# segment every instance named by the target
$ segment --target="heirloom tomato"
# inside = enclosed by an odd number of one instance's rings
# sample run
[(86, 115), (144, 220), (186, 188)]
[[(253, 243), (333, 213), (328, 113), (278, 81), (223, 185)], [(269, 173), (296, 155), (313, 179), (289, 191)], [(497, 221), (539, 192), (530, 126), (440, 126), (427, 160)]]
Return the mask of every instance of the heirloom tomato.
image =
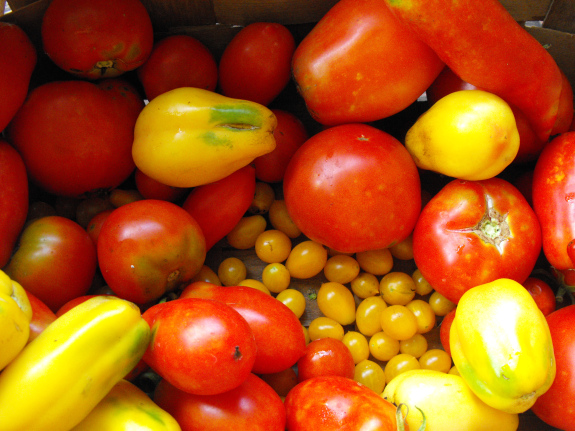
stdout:
[(306, 141), (295, 153), (287, 167), (283, 183), (284, 198), (288, 212), (296, 226), (309, 238), (339, 252), (360, 252), (372, 249), (386, 248), (407, 238), (415, 225), (421, 208), (421, 194), (419, 174), (416, 165), (404, 146), (394, 137), (370, 125), (357, 123), (337, 126), (319, 132)]
[(524, 282), (533, 269), (541, 251), (541, 228), (534, 212), (520, 192), (511, 183), (499, 178), (492, 178), (487, 180), (475, 181), (453, 180), (443, 187), (428, 203), (423, 209), (413, 232), (414, 261), (421, 273), (434, 289), (452, 302), (457, 303), (464, 292), (475, 286), (501, 278), (510, 278), (520, 283)]

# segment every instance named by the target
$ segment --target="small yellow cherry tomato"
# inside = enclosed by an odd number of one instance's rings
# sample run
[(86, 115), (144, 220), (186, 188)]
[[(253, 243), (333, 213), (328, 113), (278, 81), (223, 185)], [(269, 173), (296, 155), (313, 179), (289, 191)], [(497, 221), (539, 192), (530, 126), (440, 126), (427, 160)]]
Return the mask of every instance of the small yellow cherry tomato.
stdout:
[(302, 329), (304, 334), (305, 342), (306, 345), (310, 343), (311, 341), (310, 336), (309, 338), (309, 333), (308, 328), (302, 325)]
[(458, 370), (457, 369), (455, 365), (453, 366), (452, 366), (448, 372), (449, 374), (460, 375)]
[(386, 365), (384, 369), (385, 374), (386, 378), (386, 384), (390, 382), (393, 378), (402, 373), (414, 369), (421, 369), (418, 359), (408, 354), (400, 353), (389, 360)]
[(339, 254), (334, 256), (329, 257), (323, 269), (325, 277), (329, 281), (337, 282), (343, 284), (349, 283), (357, 277), (360, 271), (360, 266), (356, 259), (351, 256), (343, 254)]
[(413, 259), (413, 239), (411, 234), (402, 241), (393, 245), (389, 249), (393, 257), (400, 260), (409, 260)]
[(305, 240), (293, 247), (293, 248), (287, 257), (285, 264), (290, 273), (291, 277), (299, 279), (306, 279), (311, 278), (320, 273), (323, 269), (327, 261), (327, 249), (320, 243), (310, 240)]
[(416, 269), (412, 274), (412, 279), (414, 280), (416, 292), (418, 295), (423, 296), (427, 295), (433, 291), (433, 288), (429, 282), (424, 278), (419, 269)]
[(369, 347), (371, 355), (376, 359), (383, 362), (388, 361), (399, 353), (399, 341), (396, 339), (391, 337), (383, 331), (379, 331), (370, 337), (369, 342)]
[(280, 292), (276, 297), (277, 299), (293, 311), (299, 320), (305, 311), (306, 305), (306, 301), (304, 296), (299, 290), (295, 289), (287, 288)]
[(415, 284), (411, 276), (404, 272), (392, 271), (381, 278), (379, 288), (379, 292), (387, 304), (394, 305), (405, 305), (413, 299), (415, 295)]
[(327, 282), (321, 284), (320, 288), (317, 293), (317, 303), (320, 310), (324, 316), (332, 318), (343, 326), (348, 325), (354, 322), (356, 310), (354, 297), (351, 291), (347, 287), (340, 283), (334, 282)]
[(422, 334), (418, 333), (412, 337), (406, 340), (400, 340), (400, 352), (409, 354), (417, 358), (421, 357), (428, 349), (428, 342), (426, 338)]
[(322, 338), (333, 338), (337, 339), (341, 341), (344, 335), (344, 330), (343, 326), (333, 319), (323, 316), (319, 316), (312, 320), (309, 325), (308, 330), (309, 336), (311, 341)]
[(262, 215), (268, 213), (270, 208), (272, 204), (275, 199), (275, 193), (273, 187), (269, 184), (265, 182), (257, 181), (255, 185), (255, 189), (254, 196), (253, 200), (248, 210), (249, 213)]
[(435, 326), (436, 320), (436, 316), (431, 307), (429, 303), (423, 300), (419, 299), (415, 299), (406, 304), (406, 307), (415, 315), (417, 323), (417, 333), (424, 334), (432, 330)]
[(423, 354), (419, 359), (420, 367), (423, 369), (427, 369), (434, 370), (446, 373), (449, 372), (452, 366), (452, 362), (451, 357), (448, 353), (441, 349), (430, 349)]
[(236, 257), (228, 257), (222, 261), (218, 267), (218, 276), (221, 282), (225, 286), (233, 286), (238, 285), (241, 281), (245, 279), (247, 274), (247, 270), (246, 266), (243, 261)]
[(381, 316), (382, 312), (387, 306), (384, 300), (379, 296), (373, 296), (363, 299), (358, 305), (356, 309), (356, 326), (359, 332), (368, 337), (373, 335), (378, 332), (382, 331), (381, 322)]
[(254, 279), (245, 279), (238, 283), (238, 285), (250, 287), (261, 291), (269, 295), (271, 295), (270, 291), (269, 290), (261, 281)]
[(355, 364), (356, 364), (368, 358), (370, 353), (368, 340), (364, 335), (356, 331), (347, 331), (344, 335), (342, 339), (343, 343), (347, 346), (351, 353)]
[(371, 389), (378, 394), (382, 393), (386, 385), (385, 378), (385, 374), (383, 369), (377, 362), (367, 359), (366, 359), (356, 364), (354, 372), (354, 380)]
[(418, 329), (417, 320), (413, 312), (403, 305), (391, 305), (382, 311), (380, 318), (381, 326), (384, 332), (389, 335), (389, 336), (398, 340), (406, 340), (412, 337), (416, 334)]
[(457, 306), (457, 305), (435, 290), (430, 296), (428, 301), (432, 309), (436, 316), (440, 316), (442, 317), (448, 314), (452, 310)]
[(291, 281), (291, 277), (289, 272), (287, 268), (282, 263), (276, 262), (268, 264), (263, 270), (262, 273), (262, 282), (271, 292), (275, 293), (279, 293), (289, 287)]
[(255, 215), (242, 217), (233, 229), (227, 234), (226, 239), (229, 245), (234, 248), (240, 250), (246, 250), (254, 247), (258, 236), (266, 230), (267, 222), (265, 218), (261, 215)]
[(362, 270), (368, 272), (377, 276), (387, 274), (393, 268), (393, 257), (389, 249), (385, 248), (383, 249), (379, 249), (360, 252), (356, 253), (355, 257), (359, 264)]
[(208, 266), (204, 264), (199, 271), (194, 277), (191, 281), (193, 282), (198, 281), (203, 281), (207, 282), (221, 286), (222, 284), (216, 272), (214, 271)]
[(292, 249), (291, 239), (284, 233), (275, 229), (271, 229), (263, 232), (256, 238), (255, 249), (256, 254), (261, 261), (268, 263), (284, 262), (289, 255)]
[(284, 199), (275, 199), (272, 203), (269, 209), (268, 216), (270, 223), (274, 228), (283, 232), (292, 239), (298, 238), (301, 234), (301, 230), (297, 227), (289, 215)]
[(362, 299), (379, 294), (379, 287), (380, 283), (376, 276), (371, 273), (367, 272), (360, 272), (357, 277), (352, 280), (350, 284), (353, 292), (356, 296)]

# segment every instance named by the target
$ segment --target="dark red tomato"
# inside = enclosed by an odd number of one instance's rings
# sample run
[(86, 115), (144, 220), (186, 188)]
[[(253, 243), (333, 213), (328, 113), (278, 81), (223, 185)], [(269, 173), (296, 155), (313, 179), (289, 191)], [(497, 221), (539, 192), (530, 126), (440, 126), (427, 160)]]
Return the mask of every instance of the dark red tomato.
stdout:
[(32, 318), (30, 324), (30, 333), (28, 343), (29, 343), (33, 340), (57, 318), (56, 314), (41, 300), (30, 292), (26, 291), (27, 295), (32, 308)]
[(205, 260), (206, 254), (205, 241), (199, 225), (185, 210), (175, 204), (166, 201), (145, 199), (127, 204), (115, 209), (104, 221), (97, 241), (98, 261), (101, 272), (109, 287), (120, 297), (139, 304), (144, 304), (158, 299), (165, 293), (188, 284), (200, 270)]
[(147, 10), (140, 0), (99, 0), (95, 2), (90, 0), (52, 0), (43, 16), (41, 28), (42, 41), (44, 50), (51, 60), (62, 69), (72, 74), (89, 79), (98, 79), (118, 76), (143, 64), (150, 54), (153, 46), (153, 29), (151, 20)]
[(350, 431), (365, 430), (394, 431), (398, 429), (396, 419), (396, 407), (391, 403), (369, 388), (350, 379), (338, 376), (323, 376), (309, 379), (297, 385), (287, 396), (285, 400), (285, 405), (287, 417), (286, 431)]
[(161, 183), (145, 174), (140, 169), (136, 168), (134, 177), (137, 190), (145, 199), (156, 199), (165, 200), (171, 202), (176, 202), (183, 198), (189, 192), (189, 188), (183, 188), (170, 186)]
[(293, 366), (276, 373), (262, 374), (258, 376), (272, 387), (277, 394), (285, 398), (289, 392), (298, 382), (297, 377), (297, 373)]
[(389, 247), (407, 238), (413, 229), (421, 208), (421, 194), (419, 173), (411, 156), (399, 141), (387, 133), (366, 124), (348, 124), (330, 128), (316, 134), (306, 141), (293, 156), (285, 172), (283, 184), (284, 199), (290, 216), (299, 229), (309, 238), (340, 252), (358, 252)]
[(23, 228), (27, 218), (29, 206), (29, 195), (27, 171), (21, 156), (15, 149), (2, 139), (0, 139), (0, 229), (0, 268), (3, 268), (8, 262)]
[(3, 131), (14, 116), (23, 103), (28, 92), (31, 76), (37, 61), (37, 53), (35, 48), (28, 36), (18, 25), (4, 22), (0, 22), (0, 67), (0, 94), (2, 94), (2, 102), (0, 105), (0, 131)]
[(96, 246), (97, 242), (103, 224), (106, 219), (115, 209), (108, 209), (98, 213), (89, 221), (87, 227), (86, 225), (86, 230), (93, 241)]
[(339, 376), (353, 379), (354, 375), (355, 366), (353, 358), (349, 349), (343, 342), (337, 339), (327, 337), (311, 341), (306, 347), (304, 355), (297, 361), (298, 379), (298, 383), (314, 377), (323, 376)]
[(154, 402), (173, 416), (184, 431), (210, 431), (233, 430), (268, 431), (285, 431), (286, 413), (282, 401), (272, 388), (254, 374), (250, 374), (243, 383), (236, 388), (218, 395), (196, 395), (184, 392), (178, 389), (165, 380), (161, 380), (155, 390), (153, 397)]
[(537, 399), (531, 410), (542, 420), (552, 426), (565, 431), (575, 431), (575, 409), (572, 408), (575, 395), (575, 337), (573, 337), (573, 328), (575, 324), (575, 305), (569, 305), (553, 312), (547, 316), (547, 320), (552, 339), (556, 364), (556, 376), (549, 390)]
[(135, 168), (132, 156), (133, 133), (135, 122), (140, 110), (135, 108), (133, 96), (119, 97), (119, 91), (103, 88), (87, 81), (55, 81), (34, 88), (8, 128), (10, 140), (22, 156), (31, 179), (42, 188), (51, 193), (71, 197), (79, 197), (93, 192), (115, 188), (125, 181)]
[(85, 294), (90, 288), (97, 269), (97, 262), (96, 249), (90, 237), (84, 229), (76, 222), (60, 216), (49, 216), (34, 220), (25, 227), (18, 242), (17, 248), (4, 271), (13, 279), (17, 281), (28, 291), (37, 297), (55, 313), (65, 303), (72, 299)]
[(180, 298), (186, 298), (191, 297), (211, 299), (221, 301), (232, 307), (246, 319), (254, 334), (257, 346), (257, 355), (252, 371), (256, 373), (273, 373), (281, 371), (294, 365), (306, 350), (305, 338), (301, 323), (295, 314), (281, 302), (272, 296), (248, 286), (229, 286), (223, 287), (207, 282), (199, 281), (189, 285), (182, 291)]
[(558, 134), (564, 133), (570, 130), (570, 126), (575, 117), (574, 116), (574, 98), (572, 86), (569, 80), (563, 71), (561, 71), (562, 79), (562, 89), (560, 95), (557, 119), (551, 133), (552, 136)]
[(56, 312), (56, 316), (59, 317), (61, 316), (76, 306), (98, 295), (82, 295), (71, 300), (62, 305)]
[(532, 296), (541, 312), (546, 316), (556, 310), (556, 300), (555, 293), (549, 284), (539, 278), (533, 277), (528, 277), (522, 284)]
[(216, 243), (227, 235), (236, 225), (244, 215), (253, 201), (256, 185), (255, 170), (250, 164), (215, 182), (195, 187), (186, 198), (182, 206), (200, 225), (206, 241), (206, 250), (210, 250)]
[(456, 309), (453, 309), (446, 315), (443, 318), (440, 325), (440, 342), (443, 348), (447, 353), (451, 355), (450, 350), (449, 338), (450, 330), (454, 317), (455, 317)]
[(473, 287), (500, 278), (509, 278), (521, 283), (525, 281), (533, 269), (541, 251), (541, 228), (534, 212), (519, 190), (510, 183), (500, 178), (493, 178), (482, 181), (453, 180), (443, 187), (428, 203), (423, 209), (413, 232), (413, 251), (415, 264), (432, 287), (452, 302), (457, 303), (464, 292)]
[(254, 101), (263, 105), (267, 105), (277, 97), (290, 81), (291, 75), (291, 62), (295, 47), (295, 40), (288, 28), (278, 23), (256, 22), (248, 25), (239, 31), (227, 45), (221, 57), (219, 64), (219, 86), (223, 94), (229, 97)]
[(222, 302), (203, 298), (179, 298), (174, 300), (157, 304), (146, 310), (142, 316), (149, 324), (153, 335), (152, 339), (143, 357), (144, 361), (160, 376), (179, 389), (192, 394), (205, 395), (219, 394), (240, 386), (250, 374), (256, 355), (257, 348), (254, 336), (247, 321), (235, 310)]
[(151, 54), (143, 65), (137, 69), (137, 75), (143, 87), (149, 101), (157, 96), (170, 90), (182, 87), (195, 87), (215, 91), (218, 79), (218, 68), (217, 63), (212, 53), (205, 45), (195, 38), (187, 35), (172, 35), (164, 38), (154, 44)]
[(277, 126), (274, 130), (274, 135), (276, 143), (275, 149), (271, 152), (256, 158), (253, 162), (255, 169), (255, 175), (258, 180), (270, 183), (274, 183), (282, 181), (288, 164), (296, 150), (310, 137), (302, 121), (295, 115), (289, 112), (278, 109), (271, 109), (277, 119)]

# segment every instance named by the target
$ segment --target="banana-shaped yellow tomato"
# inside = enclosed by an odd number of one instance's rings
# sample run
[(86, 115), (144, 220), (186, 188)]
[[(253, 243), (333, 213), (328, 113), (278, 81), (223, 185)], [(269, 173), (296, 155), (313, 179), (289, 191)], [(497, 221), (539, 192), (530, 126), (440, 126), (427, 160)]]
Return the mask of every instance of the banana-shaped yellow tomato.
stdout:
[(548, 390), (555, 378), (556, 368), (552, 341), (546, 319), (539, 309), (530, 293), (519, 283), (510, 279), (500, 279), (471, 288), (460, 299), (450, 331), (450, 349), (454, 363), (461, 376), (477, 396), (487, 404), (493, 407), (509, 413), (522, 413), (529, 409), (535, 402), (537, 398)]
[(223, 178), (252, 162), (255, 158), (274, 150), (276, 144), (273, 132), (277, 124), (277, 119), (272, 111), (265, 106), (250, 101), (230, 98), (211, 91), (198, 88), (182, 87), (162, 94), (156, 97), (141, 111), (135, 126), (132, 153), (135, 164), (143, 173), (159, 182), (175, 187), (192, 187), (213, 182)]

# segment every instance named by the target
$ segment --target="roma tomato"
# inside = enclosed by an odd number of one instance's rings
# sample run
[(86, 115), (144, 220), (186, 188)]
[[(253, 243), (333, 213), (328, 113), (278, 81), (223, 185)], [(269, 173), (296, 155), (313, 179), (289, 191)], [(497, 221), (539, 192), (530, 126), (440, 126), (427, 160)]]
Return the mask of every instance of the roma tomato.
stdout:
[(157, 373), (175, 387), (185, 392), (201, 395), (210, 395), (223, 393), (239, 386), (246, 380), (250, 373), (255, 360), (257, 348), (255, 339), (248, 323), (237, 311), (222, 302), (203, 298), (179, 298), (174, 300), (157, 304), (146, 310), (142, 316), (149, 324), (153, 335), (152, 339), (143, 357), (144, 361)]
[(97, 269), (97, 258), (95, 246), (87, 232), (77, 223), (69, 219), (59, 216), (47, 216), (35, 220), (25, 227), (18, 242), (17, 248), (4, 271), (13, 279), (17, 281), (28, 291), (37, 297), (55, 313), (65, 303), (72, 299), (85, 294), (90, 288)]
[(396, 418), (396, 407), (373, 390), (351, 379), (339, 376), (323, 376), (309, 379), (296, 385), (288, 394), (285, 400), (285, 405), (287, 417), (286, 431), (331, 431), (335, 430), (346, 431), (363, 430), (394, 431), (398, 429)]
[(510, 278), (522, 284), (533, 269), (541, 251), (541, 228), (534, 212), (520, 192), (510, 183), (498, 177), (481, 181), (453, 180), (442, 188), (423, 209), (413, 232), (414, 261), (422, 275), (434, 289), (452, 302), (457, 303), (464, 292), (475, 286), (503, 278)]
[(333, 127), (318, 133), (306, 141), (293, 156), (286, 170), (283, 185), (284, 198), (288, 212), (296, 226), (309, 238), (339, 252), (360, 252), (372, 249), (386, 248), (407, 238), (415, 225), (421, 209), (421, 195), (419, 174), (414, 162), (404, 146), (394, 137), (372, 126), (358, 123)]
[(180, 425), (183, 431), (212, 431), (242, 429), (253, 431), (285, 431), (286, 413), (281, 398), (268, 384), (254, 374), (250, 374), (242, 384), (232, 390), (215, 395), (197, 395), (184, 392), (178, 389), (165, 380), (161, 380), (154, 391), (153, 399), (158, 405), (172, 415)]
[(102, 0), (95, 2), (88, 0), (55, 0), (50, 3), (43, 16), (41, 30), (43, 49), (51, 60), (60, 68), (79, 77), (90, 79), (98, 79), (118, 76), (143, 64), (150, 54), (153, 46), (153, 29), (151, 20), (146, 8), (140, 0)]
[(146, 199), (124, 205), (116, 209), (107, 217), (102, 226), (97, 240), (98, 262), (103, 276), (109, 287), (120, 297), (139, 304), (144, 304), (158, 299), (165, 293), (186, 285), (200, 270), (205, 261), (206, 253), (205, 241), (200, 226), (185, 210), (175, 204), (166, 201)]
[(305, 353), (297, 362), (298, 378), (299, 382), (315, 377), (322, 376), (339, 376), (353, 379), (355, 369), (355, 365), (352, 354), (347, 346), (343, 341), (329, 337), (316, 339), (312, 341), (306, 346)]

